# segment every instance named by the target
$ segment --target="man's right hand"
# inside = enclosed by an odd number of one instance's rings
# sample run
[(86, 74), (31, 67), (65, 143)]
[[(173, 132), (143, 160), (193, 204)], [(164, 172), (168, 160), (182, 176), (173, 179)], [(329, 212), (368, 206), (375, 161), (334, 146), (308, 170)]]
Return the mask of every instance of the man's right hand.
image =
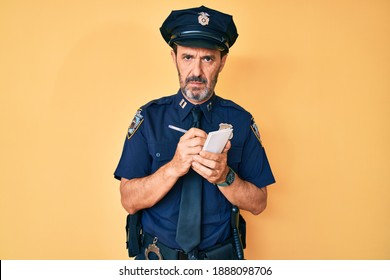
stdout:
[(207, 137), (207, 133), (200, 129), (196, 128), (192, 128), (182, 136), (177, 146), (175, 154), (170, 163), (171, 167), (175, 170), (176, 174), (180, 177), (184, 175), (188, 172), (191, 167), (193, 160), (193, 156), (198, 155), (201, 151), (203, 147)]

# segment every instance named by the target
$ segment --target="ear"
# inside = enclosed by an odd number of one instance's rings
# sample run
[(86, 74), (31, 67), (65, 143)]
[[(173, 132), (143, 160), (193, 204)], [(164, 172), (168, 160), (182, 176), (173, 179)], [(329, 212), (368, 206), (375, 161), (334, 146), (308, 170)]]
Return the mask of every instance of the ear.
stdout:
[(220, 73), (223, 69), (227, 59), (228, 54), (224, 55), (221, 59), (221, 64), (219, 70)]
[(174, 65), (176, 65), (177, 64), (176, 55), (173, 49), (171, 49), (171, 55)]

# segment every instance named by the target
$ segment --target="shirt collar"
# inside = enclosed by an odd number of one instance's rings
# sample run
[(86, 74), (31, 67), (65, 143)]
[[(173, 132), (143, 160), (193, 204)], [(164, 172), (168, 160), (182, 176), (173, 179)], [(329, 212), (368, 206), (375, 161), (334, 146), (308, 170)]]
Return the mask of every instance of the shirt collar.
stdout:
[[(181, 90), (179, 90), (176, 96), (175, 101), (177, 108), (181, 121), (183, 121), (188, 115), (191, 112), (192, 108), (197, 105), (195, 105), (185, 99)], [(211, 123), (212, 119), (212, 113), (213, 107), (215, 104), (216, 99), (216, 95), (214, 93), (213, 95), (208, 101), (198, 105), (201, 109), (203, 113), (206, 120), (210, 123)]]

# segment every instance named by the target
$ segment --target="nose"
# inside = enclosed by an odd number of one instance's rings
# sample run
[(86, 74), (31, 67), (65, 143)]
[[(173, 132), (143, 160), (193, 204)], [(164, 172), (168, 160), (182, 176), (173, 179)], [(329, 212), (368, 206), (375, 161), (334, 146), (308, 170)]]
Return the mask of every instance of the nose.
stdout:
[(200, 77), (202, 74), (203, 73), (202, 69), (201, 60), (199, 59), (198, 59), (194, 60), (194, 62), (192, 72), (193, 76)]

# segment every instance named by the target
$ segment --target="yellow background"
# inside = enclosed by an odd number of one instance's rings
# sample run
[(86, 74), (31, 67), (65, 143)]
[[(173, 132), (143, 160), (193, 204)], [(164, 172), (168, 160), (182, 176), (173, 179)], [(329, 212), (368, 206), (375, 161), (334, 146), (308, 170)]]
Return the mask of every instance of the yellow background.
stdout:
[(265, 212), (256, 217), (244, 212), (249, 227), (247, 259), (390, 259), (390, 149), (389, 112), (390, 98), (390, 2), (377, 0), (318, 0), (244, 1), (230, 0), (198, 1), (176, 0), (152, 1), (0, 0), (0, 152), (0, 259), (126, 259), (124, 223), (126, 215), (120, 204), (118, 185), (112, 174), (118, 162), (127, 128), (138, 107), (155, 98), (175, 93), (178, 88), (177, 72), (170, 59), (170, 50), (159, 34), (159, 27), (171, 10), (204, 5), (233, 14), (240, 35), (230, 54), (217, 86), (217, 94), (235, 100), (253, 114), (259, 127), (277, 182), (269, 188), (269, 205)]

